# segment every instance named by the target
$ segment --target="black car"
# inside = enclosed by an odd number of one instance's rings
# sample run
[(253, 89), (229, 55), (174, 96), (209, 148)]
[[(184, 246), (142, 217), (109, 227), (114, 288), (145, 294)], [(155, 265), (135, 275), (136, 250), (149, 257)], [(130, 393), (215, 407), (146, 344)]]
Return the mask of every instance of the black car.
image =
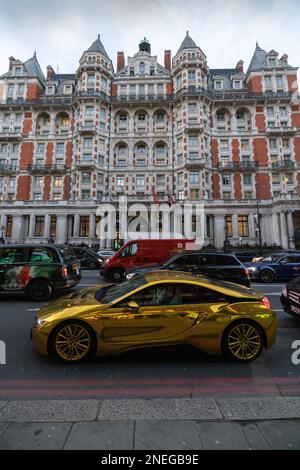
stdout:
[(75, 286), (81, 278), (80, 266), (69, 247), (54, 245), (45, 245), (13, 244), (0, 247), (0, 293), (11, 293), (24, 292), (31, 300), (38, 301), (48, 300), (54, 292)]
[(259, 255), (255, 252), (245, 252), (241, 251), (240, 253), (239, 251), (237, 252), (231, 253), (237, 257), (237, 259), (243, 263), (247, 262), (251, 262), (254, 257), (258, 256)]
[(149, 271), (165, 269), (190, 272), (192, 274), (205, 276), (220, 280), (232, 282), (244, 285), (245, 286), (250, 286), (250, 279), (245, 268), (241, 262), (232, 254), (210, 253), (204, 253), (200, 251), (193, 251), (189, 252), (182, 252), (175, 255), (161, 265), (155, 265), (133, 269), (127, 273), (126, 278), (129, 279), (134, 276)]
[(300, 275), (292, 280), (283, 287), (280, 299), (284, 310), (289, 314), (293, 316), (298, 316), (300, 319)]
[(97, 253), (90, 249), (85, 247), (72, 247), (72, 249), (78, 261), (79, 261), (82, 268), (95, 269), (99, 269), (102, 264), (102, 260), (101, 258)]

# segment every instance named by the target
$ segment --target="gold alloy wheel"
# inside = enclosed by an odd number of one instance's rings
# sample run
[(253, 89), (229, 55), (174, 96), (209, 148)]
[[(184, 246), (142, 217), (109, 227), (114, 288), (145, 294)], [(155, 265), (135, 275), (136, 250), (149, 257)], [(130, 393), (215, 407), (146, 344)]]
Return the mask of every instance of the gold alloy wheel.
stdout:
[(90, 332), (86, 327), (80, 324), (75, 323), (63, 326), (55, 335), (54, 344), (55, 350), (58, 356), (67, 361), (77, 361), (82, 359), (87, 356), (90, 350), (92, 341)]
[(261, 349), (262, 343), (261, 336), (259, 332), (256, 327), (250, 324), (246, 323), (240, 323), (233, 327), (230, 331), (227, 338), (228, 349), (233, 356), (240, 360), (250, 360), (256, 357), (259, 353)]

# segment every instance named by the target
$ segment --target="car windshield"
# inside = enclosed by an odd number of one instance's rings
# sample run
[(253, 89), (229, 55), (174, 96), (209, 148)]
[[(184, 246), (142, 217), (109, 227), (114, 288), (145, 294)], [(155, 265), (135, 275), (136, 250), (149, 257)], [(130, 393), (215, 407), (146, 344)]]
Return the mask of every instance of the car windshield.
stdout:
[(112, 302), (136, 289), (142, 285), (146, 284), (146, 279), (142, 276), (137, 276), (132, 279), (116, 285), (110, 286), (105, 287), (98, 290), (95, 295), (96, 300), (103, 304), (113, 303)]

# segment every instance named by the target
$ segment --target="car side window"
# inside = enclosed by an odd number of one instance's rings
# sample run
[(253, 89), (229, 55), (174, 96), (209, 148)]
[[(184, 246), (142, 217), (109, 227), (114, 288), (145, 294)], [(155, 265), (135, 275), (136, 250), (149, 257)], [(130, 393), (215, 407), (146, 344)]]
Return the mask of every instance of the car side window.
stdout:
[(35, 248), (31, 250), (30, 262), (33, 263), (41, 263), (41, 264), (45, 263), (50, 264), (48, 263), (53, 263), (55, 262), (53, 258), (52, 253), (51, 251), (45, 248)]
[(179, 256), (177, 259), (173, 260), (167, 268), (172, 269), (179, 269), (184, 267), (191, 266), (195, 264), (195, 256), (191, 255), (187, 255), (183, 256)]
[(22, 263), (27, 261), (27, 257), (28, 249), (24, 248), (12, 248), (6, 247), (8, 248), (2, 248), (1, 252), (0, 263), (1, 264), (13, 264)]
[(214, 255), (197, 255), (197, 261), (199, 266), (204, 266), (213, 265), (215, 264)]
[(119, 257), (128, 257), (133, 256), (137, 253), (138, 249), (138, 244), (136, 243), (131, 243), (120, 253)]
[(240, 263), (235, 257), (226, 255), (221, 255), (223, 256), (216, 255), (215, 258), (215, 262), (217, 265), (228, 266), (239, 265)]

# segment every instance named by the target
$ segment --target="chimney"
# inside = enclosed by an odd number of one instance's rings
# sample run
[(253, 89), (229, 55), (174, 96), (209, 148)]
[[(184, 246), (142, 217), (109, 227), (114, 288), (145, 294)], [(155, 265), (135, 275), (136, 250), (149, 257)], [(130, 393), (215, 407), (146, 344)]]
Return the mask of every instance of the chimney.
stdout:
[(169, 70), (171, 70), (171, 50), (165, 50), (164, 55), (164, 67)]
[(12, 55), (10, 58), (9, 56), (9, 70), (11, 70), (13, 66), (13, 61), (14, 63), (15, 59)]
[(117, 72), (118, 72), (125, 67), (125, 63), (124, 52), (120, 51), (118, 52), (117, 53)]
[(245, 71), (243, 70), (244, 62), (241, 60), (239, 60), (236, 66), (236, 70), (237, 69), (239, 73), (243, 73)]
[(288, 64), (288, 55), (287, 54), (283, 54), (280, 60), (287, 64)]
[(52, 80), (55, 74), (55, 73), (51, 65), (48, 65), (47, 68), (47, 80)]

